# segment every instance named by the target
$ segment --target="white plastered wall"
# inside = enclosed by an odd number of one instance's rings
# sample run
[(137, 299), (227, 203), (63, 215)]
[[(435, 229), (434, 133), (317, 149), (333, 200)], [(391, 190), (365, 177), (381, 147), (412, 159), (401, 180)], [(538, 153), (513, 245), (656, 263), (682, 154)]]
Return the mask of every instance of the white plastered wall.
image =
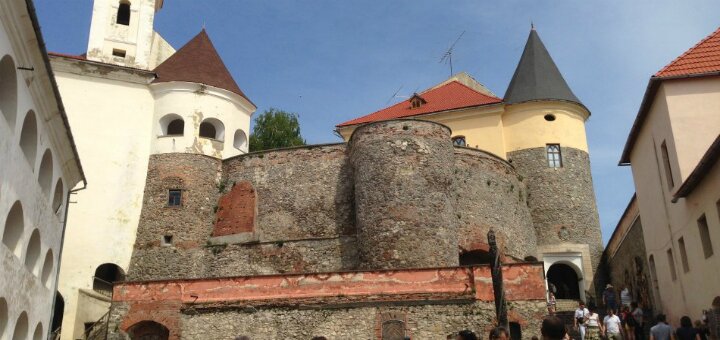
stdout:
[[(720, 132), (720, 122), (717, 114), (718, 102), (720, 98), (720, 80), (716, 77), (672, 81), (660, 85), (630, 153), (630, 158), (643, 229), (648, 261), (651, 256), (655, 265), (654, 278), (657, 284), (651, 287), (659, 298), (659, 304), (671, 323), (678, 326), (680, 316), (687, 315), (694, 319), (700, 319), (702, 309), (709, 308), (713, 297), (718, 295), (717, 288), (720, 284), (720, 276), (707, 274), (716, 272), (720, 265), (720, 218), (717, 205), (720, 200), (718, 166), (709, 172), (704, 180), (687, 199), (681, 199), (676, 203), (671, 202), (673, 194), (692, 171), (712, 141)], [(708, 258), (704, 257), (697, 221), (704, 213), (706, 217), (715, 254)], [(667, 146), (670, 166), (674, 185), (669, 187), (660, 147), (664, 140)], [(681, 236), (684, 240), (689, 267), (686, 273), (683, 267), (680, 248), (678, 242)], [(668, 250), (672, 251), (675, 273), (673, 278)]]
[[(12, 95), (16, 100), (16, 107), (0, 114), (0, 239), (13, 223), (8, 223), (8, 215), (17, 201), (22, 207), (22, 228), (15, 252), (11, 251), (4, 242), (0, 242), (0, 297), (7, 306), (7, 313), (0, 313), (1, 323), (5, 322), (5, 328), (0, 330), (0, 339), (12, 338), (18, 318), (25, 312), (27, 316), (29, 337), (41, 324), (43, 338), (49, 333), (51, 324), (50, 320), (56, 291), (58, 263), (62, 239), (68, 187), (73, 186), (80, 180), (80, 173), (49, 81), (50, 77), (44, 66), (42, 52), (38, 46), (35, 34), (27, 12), (25, 1), (12, 0), (0, 2), (0, 58), (8, 56), (13, 60), (16, 79)], [(30, 111), (34, 114), (37, 133), (33, 157), (28, 159), (21, 149), (20, 142), (24, 122)], [(52, 155), (51, 170), (47, 167), (50, 186), (45, 193), (38, 182), (41, 161), (47, 150)], [(58, 180), (62, 182), (60, 209), (56, 212), (53, 208), (54, 194)], [(28, 246), (34, 230), (39, 236), (39, 247)], [(30, 247), (37, 251), (36, 261), (26, 262)], [(34, 70), (23, 70), (16, 67), (34, 66)], [(10, 122), (6, 117), (15, 117)], [(44, 261), (49, 254), (49, 262)], [(0, 82), (9, 80), (3, 77)]]
[(141, 209), (151, 141), (151, 122), (154, 110), (154, 102), (146, 82), (131, 82), (117, 79), (136, 79), (131, 70), (116, 69), (111, 72), (105, 72), (88, 64), (76, 65), (60, 59), (53, 59), (53, 65), (76, 141), (78, 151), (82, 158), (89, 185), (86, 190), (79, 191), (73, 198), (74, 204), (69, 216), (61, 269), (59, 290), (65, 298), (65, 312), (62, 329), (62, 339), (77, 339), (83, 332), (83, 323), (97, 321), (103, 314), (81, 313), (82, 318), (76, 317), (78, 307), (78, 294), (81, 289), (91, 290), (96, 268), (105, 263), (114, 263), (127, 272), (131, 256)]
[[(152, 127), (152, 154), (169, 153), (199, 153), (214, 157), (223, 159), (246, 153), (248, 149), (249, 130), (251, 116), (255, 108), (249, 101), (234, 93), (221, 89), (196, 83), (177, 82), (151, 84), (151, 88), (155, 97), (155, 112)], [(182, 118), (184, 122), (184, 132), (182, 136), (174, 135), (168, 136), (163, 133), (162, 123), (166, 115), (176, 115)], [(220, 139), (212, 139), (199, 136), (200, 123), (209, 119), (215, 122), (221, 122), (224, 136)], [(245, 142), (235, 148), (235, 134), (239, 129), (245, 136)]]

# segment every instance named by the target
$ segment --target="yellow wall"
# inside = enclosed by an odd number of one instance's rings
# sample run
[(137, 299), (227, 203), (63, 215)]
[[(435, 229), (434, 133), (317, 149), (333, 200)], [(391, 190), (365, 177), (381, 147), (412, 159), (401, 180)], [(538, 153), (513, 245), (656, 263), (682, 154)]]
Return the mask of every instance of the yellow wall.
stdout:
[[(558, 143), (563, 147), (571, 147), (588, 152), (584, 123), (588, 116), (588, 112), (579, 105), (565, 102), (543, 101), (509, 105), (499, 104), (423, 115), (412, 118), (427, 120), (444, 124), (451, 128), (453, 136), (465, 136), (468, 147), (478, 148), (495, 154), (505, 159), (508, 152), (531, 148), (544, 147), (549, 143)], [(348, 141), (352, 133), (357, 126), (339, 127), (338, 132), (344, 140)], [(543, 117), (547, 114), (554, 114), (556, 119), (552, 121), (546, 121)]]
[[(503, 121), (506, 152), (510, 152), (530, 148), (545, 147), (547, 143), (559, 144), (563, 147), (573, 147), (587, 152), (588, 149), (584, 123), (587, 116), (587, 111), (575, 104), (563, 102), (552, 102), (544, 101), (516, 104), (506, 106)], [(552, 114), (557, 118), (553, 121), (546, 121), (543, 117), (547, 114)]]

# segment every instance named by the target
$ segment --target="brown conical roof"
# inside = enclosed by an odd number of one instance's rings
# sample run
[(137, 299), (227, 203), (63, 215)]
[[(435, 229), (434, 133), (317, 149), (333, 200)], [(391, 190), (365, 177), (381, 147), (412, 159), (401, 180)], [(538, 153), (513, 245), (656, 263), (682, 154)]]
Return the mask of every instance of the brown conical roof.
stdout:
[(230, 91), (235, 93), (250, 101), (239, 87), (226, 67), (210, 39), (204, 29), (170, 57), (154, 69), (157, 76), (153, 83), (180, 81), (199, 83), (212, 86)]

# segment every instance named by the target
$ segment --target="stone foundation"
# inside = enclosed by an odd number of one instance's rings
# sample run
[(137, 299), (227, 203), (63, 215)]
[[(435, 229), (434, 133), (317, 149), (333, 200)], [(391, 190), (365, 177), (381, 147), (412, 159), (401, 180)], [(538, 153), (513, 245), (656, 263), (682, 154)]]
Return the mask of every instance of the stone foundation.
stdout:
[[(464, 329), (472, 329), (483, 338), (494, 325), (495, 317), (490, 268), (486, 266), (472, 267), (420, 269), (262, 276), (198, 280), (184, 280), (126, 283), (115, 286), (108, 339), (127, 339), (127, 331), (139, 324), (151, 321), (168, 328), (171, 339), (231, 339), (239, 335), (247, 335), (254, 339), (309, 339), (313, 336), (325, 336), (329, 339), (380, 339), (384, 328), (393, 324), (413, 339), (444, 339), (447, 334)], [(510, 321), (521, 326), (523, 340), (539, 334), (540, 323), (546, 313), (542, 263), (509, 265), (503, 269)]]

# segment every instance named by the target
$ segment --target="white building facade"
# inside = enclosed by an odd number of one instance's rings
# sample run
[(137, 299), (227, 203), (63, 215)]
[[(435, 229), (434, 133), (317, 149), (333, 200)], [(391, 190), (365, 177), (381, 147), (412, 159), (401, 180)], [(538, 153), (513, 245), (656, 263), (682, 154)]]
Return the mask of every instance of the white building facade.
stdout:
[(0, 339), (46, 339), (52, 330), (53, 311), (58, 283), (59, 260), (63, 250), (63, 242), (68, 201), (73, 188), (82, 189), (85, 180), (61, 100), (55, 82), (41, 35), (32, 2), (24, 0), (0, 1), (0, 124), (0, 233), (2, 240), (0, 247)]
[(123, 280), (129, 265), (141, 209), (150, 155), (164, 153), (199, 153), (218, 158), (227, 158), (247, 152), (250, 119), (256, 108), (244, 95), (232, 78), (204, 30), (176, 52), (153, 28), (154, 15), (163, 5), (162, 0), (95, 0), (87, 54), (83, 56), (52, 54), (50, 58), (69, 117), (90, 186), (72, 197), (77, 202), (68, 216), (68, 229), (59, 289), (65, 304), (61, 339), (77, 339), (85, 337), (88, 330), (107, 313), (110, 303), (112, 282)]

